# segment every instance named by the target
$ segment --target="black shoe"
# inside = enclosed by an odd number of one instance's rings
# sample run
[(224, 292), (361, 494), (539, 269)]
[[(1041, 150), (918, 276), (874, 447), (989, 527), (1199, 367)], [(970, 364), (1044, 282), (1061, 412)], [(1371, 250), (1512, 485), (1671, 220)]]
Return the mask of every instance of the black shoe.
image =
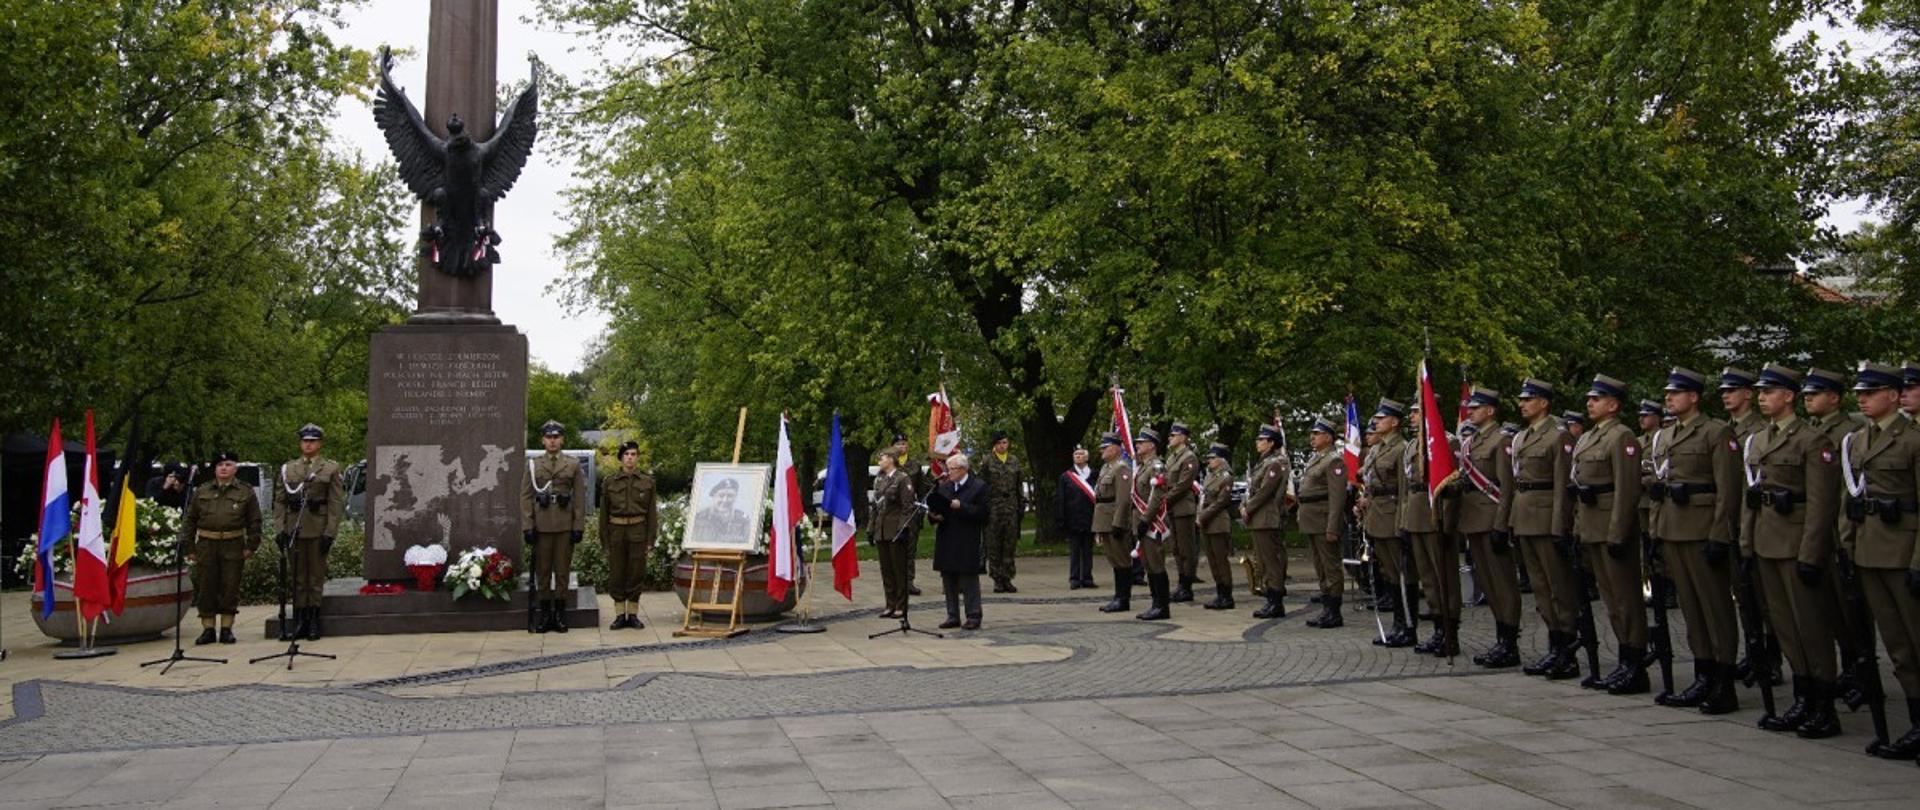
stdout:
[(237, 644), (237, 639), (230, 627), (220, 629), (218, 639), (220, 644)]
[(1130, 573), (1123, 569), (1115, 569), (1115, 578), (1114, 595), (1111, 601), (1099, 609), (1104, 613), (1118, 613), (1130, 610), (1130, 594), (1133, 586)]
[(1183, 583), (1180, 587), (1172, 591), (1169, 598), (1169, 602), (1182, 603), (1191, 603), (1194, 599), (1191, 587)]
[(645, 625), (637, 616), (636, 614), (628, 614), (628, 625), (629, 629), (644, 629)]
[(1069, 590), (1078, 590), (1085, 586), (1078, 580), (1069, 579)]
[(1552, 668), (1559, 650), (1563, 644), (1562, 633), (1550, 630), (1548, 634), (1548, 646), (1547, 651), (1532, 663), (1524, 665), (1521, 669), (1523, 674), (1531, 676), (1543, 676)]
[(1734, 685), (1738, 678), (1734, 665), (1714, 661), (1713, 669), (1709, 671), (1710, 684), (1699, 710), (1704, 715), (1721, 715), (1731, 713), (1739, 709), (1739, 701)]
[(1308, 626), (1323, 629), (1330, 629), (1344, 626), (1344, 621), (1341, 610), (1341, 599), (1337, 597), (1323, 597), (1322, 606), (1322, 613), (1313, 619), (1305, 622)]
[[(217, 632), (212, 628), (204, 628), (193, 643), (197, 646), (211, 644), (217, 642)], [(290, 637), (286, 640), (291, 640)]]
[(1543, 675), (1547, 680), (1556, 681), (1573, 679), (1580, 676), (1581, 668), (1578, 660), (1577, 647), (1570, 634), (1567, 638), (1567, 646), (1558, 648)]
[(1315, 594), (1309, 598), (1309, 605), (1320, 605), (1325, 598), (1324, 594)]
[(918, 596), (922, 595), (922, 591), (916, 586), (918, 585), (909, 584), (908, 589), (908, 594), (911, 596)]
[(1886, 759), (1913, 760), (1920, 755), (1920, 697), (1911, 697), (1906, 700), (1911, 726), (1911, 730), (1897, 740), (1887, 743), (1876, 741), (1867, 747), (1866, 752), (1871, 755)]
[(1835, 697), (1851, 712), (1856, 711), (1867, 702), (1866, 694), (1853, 674), (1858, 665), (1857, 660), (1853, 665), (1844, 667), (1834, 683)]
[(543, 634), (553, 631), (551, 602), (547, 600), (540, 600), (538, 604), (539, 618), (533, 632)]
[(1695, 681), (1679, 693), (1661, 694), (1654, 699), (1656, 703), (1663, 706), (1691, 708), (1700, 706), (1706, 699), (1712, 684), (1712, 673), (1716, 671), (1717, 664), (1709, 660), (1697, 659), (1695, 663)]
[(957, 619), (950, 618), (938, 625), (938, 629), (954, 629), (961, 626), (961, 622)]
[(1203, 608), (1209, 610), (1226, 610), (1235, 608), (1235, 601), (1231, 593), (1231, 587), (1227, 585), (1217, 585), (1215, 598), (1203, 604)]
[(322, 637), (320, 607), (309, 607), (305, 638), (310, 641), (319, 641)]
[(1833, 737), (1843, 733), (1834, 707), (1836, 688), (1832, 681), (1810, 680), (1809, 709), (1805, 721), (1796, 731), (1797, 736), (1807, 739), (1823, 739)]
[(1620, 651), (1620, 656), (1626, 669), (1622, 677), (1609, 683), (1606, 690), (1610, 695), (1628, 695), (1645, 694), (1651, 690), (1650, 680), (1645, 665), (1646, 654), (1644, 647), (1623, 647)]
[[(620, 614), (608, 625), (608, 630), (618, 630), (628, 628), (628, 617), (624, 614)], [(887, 614), (883, 613), (881, 618), (888, 618)]]
[(1091, 589), (1095, 589), (1099, 587), (1094, 579), (1088, 577), (1080, 581), (1081, 587)]
[(1264, 620), (1278, 618), (1284, 616), (1285, 610), (1281, 599), (1276, 596), (1269, 596), (1265, 600), (1263, 605), (1252, 613), (1253, 618)]
[(997, 580), (995, 580), (990, 592), (997, 594), (1006, 592), (1006, 585)]
[(1435, 654), (1444, 643), (1444, 633), (1437, 625), (1428, 639), (1415, 645), (1413, 651), (1418, 654)]
[(1162, 573), (1149, 575), (1149, 585), (1152, 596), (1152, 606), (1141, 614), (1136, 615), (1136, 619), (1147, 621), (1155, 621), (1166, 620), (1170, 618), (1170, 612), (1168, 604), (1170, 593), (1170, 585), (1167, 574)]
[(1003, 586), (1002, 591), (1006, 593), (1018, 593), (1018, 588), (1009, 580)]
[(981, 621), (978, 619), (968, 619), (960, 625), (960, 628), (964, 630), (978, 630), (981, 626)]
[(1808, 688), (1809, 679), (1796, 675), (1793, 679), (1794, 702), (1783, 714), (1776, 716), (1763, 716), (1758, 722), (1758, 726), (1765, 730), (1777, 732), (1795, 730), (1805, 724), (1810, 708), (1808, 704)]
[(560, 633), (567, 633), (569, 629), (565, 621), (565, 608), (563, 599), (552, 599), (553, 623), (552, 631)]

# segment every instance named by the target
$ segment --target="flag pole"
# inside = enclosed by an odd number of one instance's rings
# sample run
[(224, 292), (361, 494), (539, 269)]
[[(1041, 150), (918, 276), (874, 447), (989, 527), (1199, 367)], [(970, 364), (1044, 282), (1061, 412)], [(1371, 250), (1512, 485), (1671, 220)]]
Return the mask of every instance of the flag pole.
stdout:
[[(776, 632), (794, 634), (808, 634), (825, 632), (826, 628), (813, 622), (812, 601), (819, 544), (815, 541), (806, 564), (801, 596), (799, 600), (799, 617), (796, 621), (785, 623), (774, 628)], [(796, 542), (800, 535), (796, 532)]]

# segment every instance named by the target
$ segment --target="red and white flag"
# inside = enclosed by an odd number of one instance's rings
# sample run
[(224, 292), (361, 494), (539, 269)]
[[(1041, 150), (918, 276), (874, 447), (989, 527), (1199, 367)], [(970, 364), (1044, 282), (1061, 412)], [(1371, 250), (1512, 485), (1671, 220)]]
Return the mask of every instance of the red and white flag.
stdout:
[(796, 578), (797, 548), (797, 526), (804, 518), (804, 504), (789, 443), (786, 415), (782, 413), (778, 439), (773, 498), (773, 524), (770, 534), (768, 575), (766, 589), (769, 597), (776, 601), (783, 600)]
[(930, 410), (928, 431), (929, 465), (931, 474), (937, 477), (945, 474), (944, 459), (959, 448), (960, 434), (952, 409), (951, 402), (942, 383), (938, 392), (928, 395)]
[(1419, 366), (1419, 382), (1422, 416), (1421, 432), (1429, 498), (1437, 500), (1441, 486), (1457, 469), (1455, 457), (1449, 445), (1443, 418), (1438, 407), (1437, 398), (1425, 358)]
[(112, 600), (108, 572), (108, 554), (104, 531), (104, 505), (100, 494), (98, 462), (93, 417), (93, 411), (86, 412), (86, 453), (79, 526), (74, 541), (75, 570), (73, 588), (80, 617), (89, 622), (99, 617), (109, 606)]

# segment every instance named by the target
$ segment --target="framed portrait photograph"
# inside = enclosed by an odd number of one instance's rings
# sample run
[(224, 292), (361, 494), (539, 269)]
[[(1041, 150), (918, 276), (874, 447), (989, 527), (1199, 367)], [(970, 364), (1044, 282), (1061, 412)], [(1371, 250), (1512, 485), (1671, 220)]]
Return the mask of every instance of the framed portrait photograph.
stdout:
[(683, 543), (685, 549), (740, 551), (750, 553), (756, 549), (771, 471), (770, 464), (698, 463), (695, 469)]

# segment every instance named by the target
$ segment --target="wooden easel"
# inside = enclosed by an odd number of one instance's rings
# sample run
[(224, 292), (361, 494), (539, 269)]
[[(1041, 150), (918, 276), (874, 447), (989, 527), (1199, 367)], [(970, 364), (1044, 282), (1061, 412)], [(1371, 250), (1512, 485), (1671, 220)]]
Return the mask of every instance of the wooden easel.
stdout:
[[(746, 554), (740, 551), (716, 550), (695, 550), (691, 556), (692, 564), (687, 603), (682, 628), (673, 632), (674, 637), (693, 636), (715, 638), (727, 638), (747, 633), (750, 629), (739, 625), (745, 580)], [(732, 462), (738, 464), (741, 452), (747, 409), (742, 407), (739, 414)], [(734, 575), (730, 601), (719, 601), (724, 576), (730, 567)], [(724, 628), (706, 623), (704, 613), (709, 612), (726, 612), (729, 620)], [(707, 593), (705, 599), (700, 598), (704, 583)], [(702, 583), (703, 573), (710, 576), (710, 581)]]

